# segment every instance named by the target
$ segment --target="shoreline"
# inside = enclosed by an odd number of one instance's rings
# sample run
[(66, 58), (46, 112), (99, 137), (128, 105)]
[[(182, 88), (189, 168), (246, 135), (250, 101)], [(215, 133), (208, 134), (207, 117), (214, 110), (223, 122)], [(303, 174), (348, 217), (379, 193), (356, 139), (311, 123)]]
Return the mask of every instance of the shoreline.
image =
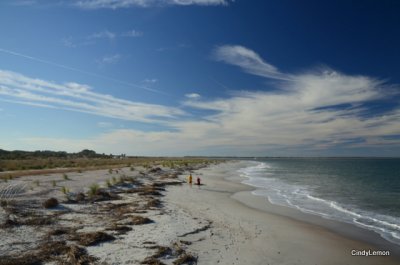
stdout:
[[(253, 187), (241, 183), (243, 179), (224, 175), (224, 166), (226, 174), (228, 168), (233, 165), (228, 162), (219, 165), (214, 168), (207, 168), (196, 171), (194, 175), (199, 174), (205, 185), (200, 187), (183, 187), (183, 191), (178, 191), (179, 187), (172, 187), (168, 189), (167, 200), (189, 211), (194, 215), (209, 216), (209, 218), (219, 220), (218, 224), (214, 222), (211, 230), (217, 230), (224, 238), (229, 237), (229, 232), (220, 228), (226, 226), (238, 231), (235, 236), (237, 241), (243, 240), (247, 244), (231, 241), (231, 247), (226, 250), (223, 256), (228, 259), (224, 264), (244, 264), (231, 258), (241, 256), (252, 257), (248, 264), (262, 264), (266, 261), (271, 261), (271, 264), (342, 264), (346, 263), (353, 264), (398, 264), (400, 257), (398, 248), (391, 243), (380, 237), (377, 233), (351, 225), (300, 212), (290, 208), (271, 204), (265, 198), (251, 194)], [(368, 257), (351, 255), (351, 250), (390, 250), (390, 256), (380, 256)], [(175, 200), (178, 192), (184, 193), (184, 202)], [(200, 247), (197, 251), (199, 252), (199, 260), (201, 262), (204, 249)], [(247, 237), (240, 237), (240, 230), (247, 231)], [(249, 249), (247, 245), (252, 245), (254, 249)], [(210, 206), (215, 206), (217, 211), (213, 210)], [(259, 256), (254, 253), (266, 253)], [(274, 246), (265, 247), (266, 243)], [(222, 209), (217, 205), (222, 204)], [(236, 249), (236, 252), (228, 249)], [(214, 259), (213, 263), (219, 261)]]
[[(324, 265), (349, 264), (398, 264), (400, 259), (392, 253), (390, 257), (378, 256), (351, 256), (350, 250), (375, 250), (376, 246), (341, 234), (323, 226), (294, 218), (287, 213), (296, 210), (281, 206), (269, 205), (262, 197), (251, 195), (253, 187), (240, 183), (243, 179), (237, 176), (227, 176), (235, 162), (231, 161), (212, 165), (201, 164), (176, 168), (163, 167), (157, 163), (150, 167), (126, 168), (69, 173), (68, 175), (54, 174), (22, 177), (8, 183), (23, 183), (25, 191), (0, 208), (0, 264), (21, 264), (29, 259), (49, 265), (62, 264), (113, 264), (268, 264), (299, 265), (320, 264)], [(186, 184), (187, 173), (192, 171), (195, 183), (197, 175), (202, 179), (201, 186)], [(46, 209), (41, 205), (51, 197), (58, 198), (58, 207)], [(96, 187), (101, 189), (90, 197), (90, 191)], [(62, 186), (71, 191), (66, 194), (61, 191)], [(296, 212), (295, 217), (302, 216)]]
[(283, 206), (276, 205), (269, 202), (268, 200), (261, 196), (254, 195), (249, 191), (236, 192), (230, 197), (235, 200), (236, 200), (245, 205), (256, 210), (263, 211), (271, 214), (278, 215), (284, 218), (288, 218), (298, 222), (303, 222), (312, 225), (318, 226), (341, 236), (368, 244), (369, 244), (376, 249), (383, 250), (389, 250), (392, 255), (400, 258), (400, 246), (388, 241), (375, 232), (367, 229), (362, 228), (352, 224), (324, 218), (319, 216), (305, 213), (298, 210)]
[[(247, 206), (256, 209), (296, 220), (298, 221), (320, 226), (340, 235), (365, 242), (380, 248), (388, 249), (397, 256), (400, 257), (400, 245), (392, 242), (382, 237), (378, 232), (364, 228), (355, 224), (338, 220), (326, 218), (320, 215), (304, 212), (298, 209), (293, 208), (271, 203), (266, 197), (253, 194), (253, 192), (259, 188), (242, 182), (246, 179), (242, 177), (235, 177), (224, 180), (236, 182), (250, 188), (246, 191), (239, 191), (232, 195), (233, 199), (237, 200)], [(242, 162), (239, 160), (235, 162)]]

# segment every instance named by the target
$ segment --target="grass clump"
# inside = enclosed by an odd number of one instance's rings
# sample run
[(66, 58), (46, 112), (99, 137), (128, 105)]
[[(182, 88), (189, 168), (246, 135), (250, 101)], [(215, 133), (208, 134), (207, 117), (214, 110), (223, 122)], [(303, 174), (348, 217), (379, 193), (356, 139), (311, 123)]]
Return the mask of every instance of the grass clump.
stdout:
[(91, 246), (96, 245), (100, 243), (110, 241), (115, 240), (115, 237), (104, 232), (92, 232), (90, 233), (85, 233), (77, 235), (78, 241), (79, 244), (85, 246)]
[(148, 258), (147, 258), (139, 264), (157, 265), (164, 265), (166, 264), (162, 262), (156, 258), (150, 257)]
[(63, 175), (63, 179), (66, 180), (70, 180), (67, 174), (64, 173)]
[(184, 253), (177, 259), (173, 262), (174, 265), (189, 264), (197, 264), (197, 257), (189, 253)]
[(157, 208), (161, 206), (161, 201), (159, 199), (151, 198), (151, 200), (150, 198), (146, 204), (146, 209), (151, 208)]
[(81, 265), (96, 264), (97, 258), (93, 256), (88, 255), (87, 251), (83, 248), (79, 247), (75, 245), (70, 245), (72, 246), (68, 246), (68, 250), (65, 254), (62, 265), (63, 264), (72, 264)]
[(0, 205), (2, 208), (6, 208), (8, 204), (7, 200), (0, 200)]
[[(69, 245), (64, 241), (51, 241), (45, 243), (40, 246), (34, 257), (38, 259), (38, 263), (29, 263), (30, 259), (28, 257), (28, 264), (41, 264), (53, 261), (57, 264), (66, 264), (83, 265), (96, 264), (97, 258), (89, 255), (85, 249), (76, 245)], [(24, 262), (20, 264), (25, 264)]]
[(124, 176), (120, 176), (118, 179), (117, 183), (119, 184), (123, 184), (125, 179), (124, 180)]
[(42, 204), (44, 208), (48, 209), (57, 207), (59, 204), (58, 200), (55, 198), (50, 198), (48, 199)]
[(112, 187), (112, 184), (111, 180), (107, 179), (109, 180), (106, 180), (106, 184), (108, 188)]
[(153, 222), (152, 220), (146, 217), (144, 217), (137, 215), (133, 215), (135, 216), (131, 216), (131, 224), (134, 225), (139, 225), (148, 224)]
[(61, 186), (61, 191), (64, 195), (65, 194), (69, 193), (69, 189), (64, 186), (62, 188)]
[(56, 228), (52, 230), (49, 231), (47, 235), (50, 237), (51, 236), (58, 236), (68, 234), (72, 232), (73, 230), (69, 228), (64, 228), (60, 227), (62, 228)]
[(52, 186), (55, 187), (56, 187), (56, 181), (54, 179), (52, 182)]
[(95, 196), (98, 192), (100, 188), (100, 186), (96, 183), (97, 184), (92, 184), (89, 188), (88, 194), (90, 198), (91, 197)]
[(106, 228), (106, 230), (111, 231), (116, 231), (119, 235), (124, 234), (132, 230), (132, 228), (128, 226), (124, 226), (115, 224), (114, 225), (108, 228)]
[(50, 225), (54, 223), (54, 221), (46, 217), (33, 217), (26, 220), (19, 222), (22, 225), (39, 226), (43, 226)]

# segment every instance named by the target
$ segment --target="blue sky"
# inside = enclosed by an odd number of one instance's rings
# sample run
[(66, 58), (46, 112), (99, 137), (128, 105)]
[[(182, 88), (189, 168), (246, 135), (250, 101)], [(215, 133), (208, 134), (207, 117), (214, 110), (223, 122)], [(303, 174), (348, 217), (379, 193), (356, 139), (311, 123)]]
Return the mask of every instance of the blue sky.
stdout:
[(400, 51), (400, 4), (395, 1), (347, 1), (175, 0), (71, 0), (67, 1), (33, 0), (5, 0), (0, 2), (0, 125), (0, 148), (11, 150), (55, 150), (78, 151), (87, 148), (103, 153), (124, 153), (133, 155), (336, 156), (400, 156)]

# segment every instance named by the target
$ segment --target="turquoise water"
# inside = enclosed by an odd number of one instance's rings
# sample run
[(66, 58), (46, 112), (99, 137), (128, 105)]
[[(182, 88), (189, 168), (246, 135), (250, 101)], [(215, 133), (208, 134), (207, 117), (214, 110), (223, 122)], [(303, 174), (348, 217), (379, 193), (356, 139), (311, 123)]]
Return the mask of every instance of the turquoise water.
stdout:
[(364, 228), (378, 232), (383, 238), (400, 245), (400, 159), (346, 158), (300, 158), (274, 159), (260, 159), (246, 162), (247, 166), (239, 170), (240, 174), (245, 178), (244, 183), (258, 188), (252, 194), (266, 197), (271, 203), (294, 208), (304, 212), (321, 216), (325, 218), (351, 223)]

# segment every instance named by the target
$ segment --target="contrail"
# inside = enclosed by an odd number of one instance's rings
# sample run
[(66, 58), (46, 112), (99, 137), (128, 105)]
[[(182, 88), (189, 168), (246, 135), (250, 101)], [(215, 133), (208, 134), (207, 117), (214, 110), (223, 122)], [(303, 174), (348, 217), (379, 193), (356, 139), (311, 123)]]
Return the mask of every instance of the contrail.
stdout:
[(123, 81), (110, 77), (101, 75), (91, 72), (86, 71), (76, 68), (53, 62), (34, 57), (16, 52), (13, 51), (0, 48), (0, 52), (20, 57), (34, 61), (54, 66), (72, 71), (78, 72), (84, 74), (89, 75), (100, 78), (118, 83), (124, 85), (128, 86), (142, 89), (150, 91), (155, 93), (166, 94), (165, 92), (159, 90), (153, 89), (147, 87), (134, 84)]

